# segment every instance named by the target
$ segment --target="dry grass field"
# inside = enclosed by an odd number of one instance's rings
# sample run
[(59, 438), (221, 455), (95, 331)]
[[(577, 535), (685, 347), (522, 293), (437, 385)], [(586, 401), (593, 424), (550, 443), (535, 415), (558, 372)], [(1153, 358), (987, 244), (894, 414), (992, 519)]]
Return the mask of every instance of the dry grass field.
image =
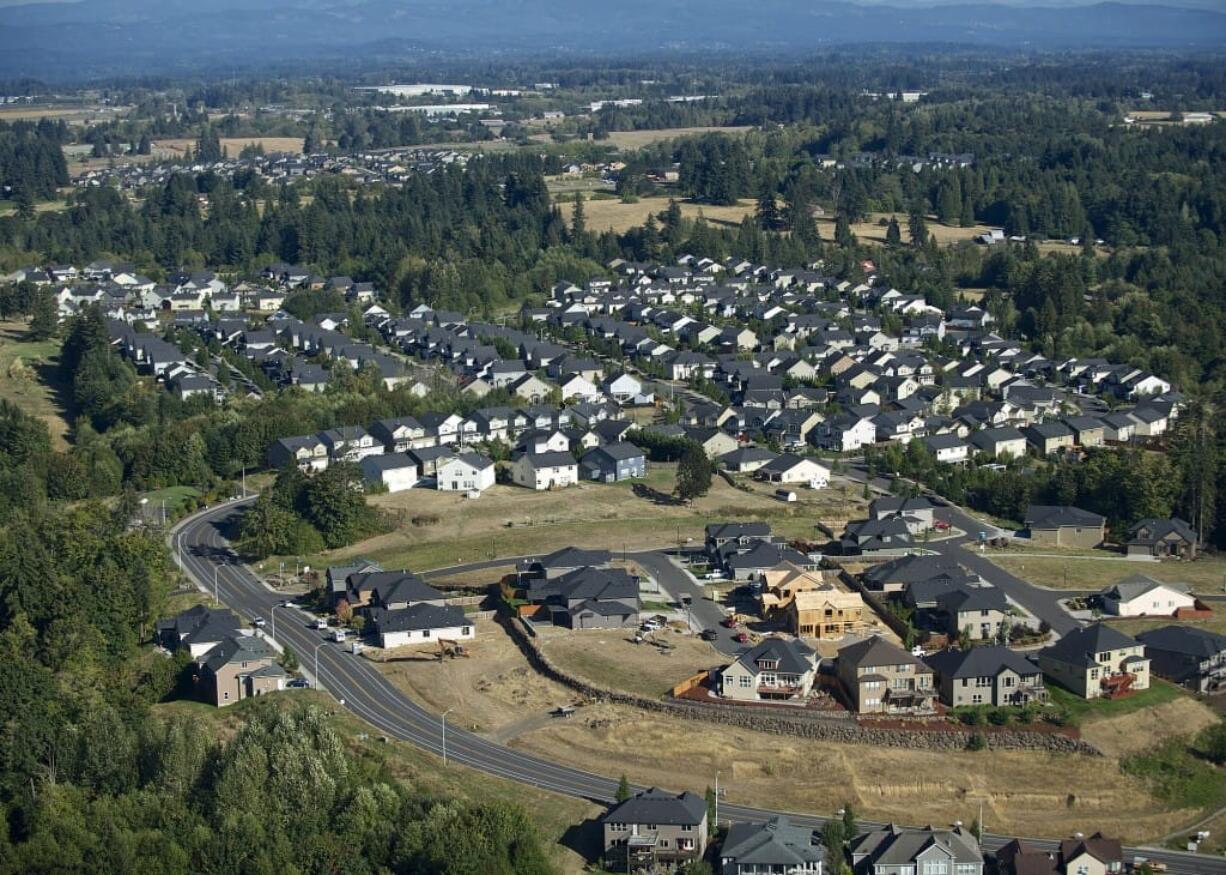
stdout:
[[(784, 505), (761, 486), (748, 492), (735, 489), (716, 476), (709, 493), (688, 507), (635, 496), (630, 483), (606, 484), (584, 483), (556, 492), (533, 492), (516, 486), (496, 485), (474, 501), (455, 493), (421, 489), (370, 497), (371, 505), (403, 514), (404, 521), (395, 531), (309, 559), (312, 566), (324, 567), (359, 555), (379, 562), (386, 568), (429, 569), (512, 556), (544, 553), (568, 545), (595, 548), (634, 550), (674, 545), (678, 538), (701, 540), (704, 525), (712, 520), (755, 519), (770, 521), (776, 532), (794, 538), (814, 539), (814, 521), (845, 518), (863, 503), (858, 495), (835, 488), (815, 492), (800, 490), (801, 501)], [(645, 483), (664, 494), (672, 491), (675, 481), (675, 465), (652, 465)]]
[[(585, 212), (588, 227), (594, 231), (612, 230), (621, 233), (644, 224), (650, 215), (661, 213), (667, 209), (669, 198), (662, 196), (640, 198), (636, 203), (625, 203), (617, 199), (588, 199), (585, 203)], [(735, 206), (717, 206), (698, 204), (681, 198), (678, 202), (685, 218), (694, 219), (701, 215), (710, 223), (728, 226), (738, 225), (744, 216), (754, 212), (755, 201), (745, 199)]]
[(54, 448), (61, 450), (67, 448), (67, 437), (70, 428), (63, 405), (57, 371), (60, 343), (56, 340), (33, 342), (23, 339), (27, 329), (24, 321), (2, 321), (0, 325), (0, 397), (13, 402), (25, 412), (41, 419), (47, 424)]
[(726, 127), (691, 127), (651, 130), (621, 131), (610, 132), (608, 139), (599, 142), (610, 144), (622, 151), (633, 151), (664, 141), (710, 133), (722, 133), (730, 135), (739, 135), (753, 129), (749, 126), (728, 126)]
[(1142, 574), (1158, 580), (1187, 583), (1195, 592), (1220, 594), (1226, 584), (1226, 559), (1215, 557), (1204, 557), (1192, 562), (1138, 562), (1125, 559), (1093, 559), (1072, 555), (1068, 558), (1004, 553), (988, 554), (989, 559), (1009, 571), (1030, 582), (1050, 588), (1080, 590), (1095, 590), (1104, 588), (1134, 574)]
[[(303, 139), (296, 137), (251, 137), (247, 138), (221, 138), (222, 149), (228, 157), (237, 157), (245, 146), (252, 144), (262, 145), (266, 152), (288, 152), (297, 154), (302, 152)], [(196, 141), (192, 139), (165, 139), (154, 141), (154, 152), (156, 156), (172, 158), (182, 157), (189, 148), (195, 150)]]

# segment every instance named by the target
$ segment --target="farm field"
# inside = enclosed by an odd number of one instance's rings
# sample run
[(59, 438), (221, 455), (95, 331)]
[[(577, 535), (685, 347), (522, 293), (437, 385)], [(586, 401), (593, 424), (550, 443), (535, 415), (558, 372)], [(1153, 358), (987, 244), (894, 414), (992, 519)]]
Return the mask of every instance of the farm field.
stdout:
[[(636, 203), (624, 203), (618, 199), (588, 199), (585, 203), (585, 214), (588, 227), (593, 231), (611, 230), (621, 233), (644, 224), (650, 215), (658, 214), (667, 209), (669, 198), (664, 196), (642, 197)], [(699, 204), (683, 199), (677, 199), (684, 218), (695, 219), (701, 214), (711, 223), (732, 226), (738, 225), (744, 216), (753, 214), (755, 206), (754, 200), (744, 199), (734, 206), (715, 206), (707, 204)]]
[[(244, 147), (250, 144), (262, 145), (266, 152), (281, 152), (302, 153), (303, 139), (296, 137), (241, 137), (239, 138), (221, 138), (221, 147), (228, 157), (237, 157)], [(155, 157), (177, 158), (185, 155), (188, 149), (195, 149), (196, 139), (163, 139), (154, 141), (153, 147)]]
[[(582, 768), (626, 773), (630, 781), (702, 793), (719, 770), (729, 801), (821, 813), (851, 801), (864, 818), (912, 823), (921, 809), (927, 822), (969, 821), (983, 804), (985, 817), (995, 832), (1054, 837), (1066, 835), (1072, 822), (1080, 829), (1102, 829), (1135, 842), (1161, 836), (1194, 821), (1197, 812), (1189, 808), (1174, 810), (1152, 797), (1143, 781), (1120, 772), (1117, 759), (1169, 734), (1171, 724), (1194, 732), (1215, 718), (1207, 707), (1169, 688), (1143, 700), (1148, 709), (1103, 708), (1083, 716), (1084, 735), (1102, 746), (1108, 759), (1035, 752), (945, 753), (812, 741), (654, 715), (647, 721), (641, 711), (623, 706), (588, 703), (567, 720), (549, 716), (552, 708), (578, 702), (573, 692), (538, 675), (499, 625), (480, 622), (472, 658), (405, 662), (381, 666), (391, 680), (422, 704), (436, 710), (455, 708), (452, 719), (509, 745)], [(645, 653), (643, 645), (624, 645), (646, 655), (614, 652), (620, 633), (610, 630), (575, 633), (550, 629), (544, 644), (547, 653), (576, 673), (643, 692), (683, 679), (692, 667), (708, 667), (693, 647), (669, 658)]]
[(709, 133), (722, 133), (730, 135), (742, 134), (753, 129), (749, 126), (728, 126), (726, 127), (691, 127), (650, 130), (618, 131), (610, 132), (608, 138), (598, 142), (610, 144), (622, 151), (634, 151), (657, 143), (679, 138), (697, 136)]
[[(584, 483), (554, 492), (535, 492), (509, 485), (495, 485), (475, 501), (454, 493), (420, 489), (369, 497), (373, 506), (402, 514), (404, 519), (395, 531), (308, 559), (309, 564), (322, 568), (357, 556), (371, 559), (390, 569), (407, 568), (422, 570), (507, 557), (544, 553), (568, 545), (617, 550), (668, 547), (688, 537), (700, 542), (707, 522), (724, 519), (753, 519), (770, 521), (776, 532), (791, 538), (814, 539), (814, 521), (845, 517), (862, 499), (837, 488), (815, 492), (800, 490), (803, 501), (784, 505), (764, 488), (747, 492), (735, 489), (716, 476), (709, 493), (688, 507), (635, 496), (631, 483), (609, 484)], [(675, 464), (651, 464), (645, 485), (666, 494), (675, 484)]]
[(987, 558), (1009, 571), (1030, 582), (1049, 588), (1077, 590), (1098, 590), (1138, 573), (1162, 581), (1181, 582), (1190, 585), (1194, 591), (1209, 594), (1221, 593), (1226, 582), (1226, 560), (1216, 557), (1203, 557), (1191, 562), (1141, 562), (1124, 559), (1094, 559), (1072, 555), (1068, 558), (1004, 553), (988, 553)]
[(25, 412), (46, 422), (51, 435), (53, 448), (63, 451), (67, 446), (70, 427), (63, 397), (65, 389), (60, 382), (57, 368), (61, 342), (56, 339), (34, 342), (23, 339), (27, 330), (25, 321), (0, 321), (0, 397), (14, 403)]

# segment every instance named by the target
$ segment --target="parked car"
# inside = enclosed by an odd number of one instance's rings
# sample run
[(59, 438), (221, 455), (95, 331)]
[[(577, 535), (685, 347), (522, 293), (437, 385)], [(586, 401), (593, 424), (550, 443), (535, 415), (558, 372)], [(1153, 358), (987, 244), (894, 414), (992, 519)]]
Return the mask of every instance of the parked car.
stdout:
[(266, 625), (266, 621), (261, 617), (257, 616), (252, 619), (252, 625), (256, 628), (262, 628)]
[(328, 628), (328, 619), (320, 617), (315, 619), (312, 625), (313, 628), (319, 630), (323, 630)]
[(740, 632), (734, 636), (734, 640), (738, 643), (744, 644), (748, 643), (750, 639), (748, 634), (744, 632)]
[(715, 641), (718, 637), (718, 633), (713, 629), (704, 629), (700, 634), (700, 639), (708, 641)]
[(287, 688), (301, 689), (310, 688), (310, 681), (305, 678), (294, 678), (287, 683)]
[(709, 581), (721, 580), (725, 578), (725, 573), (720, 570), (714, 570), (704, 575), (703, 579)]
[(730, 616), (725, 618), (720, 621), (721, 625), (727, 628), (735, 628), (737, 624), (736, 617)]

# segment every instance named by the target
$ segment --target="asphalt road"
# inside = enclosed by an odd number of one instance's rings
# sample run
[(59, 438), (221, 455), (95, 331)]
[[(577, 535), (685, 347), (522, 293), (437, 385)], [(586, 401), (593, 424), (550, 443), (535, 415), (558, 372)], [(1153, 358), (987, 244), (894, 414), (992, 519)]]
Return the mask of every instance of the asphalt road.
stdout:
[[(170, 543), (185, 572), (206, 592), (215, 593), (222, 603), (248, 618), (259, 616), (269, 621), (266, 629), (280, 645), (293, 647), (305, 672), (345, 707), (389, 737), (408, 742), (435, 754), (442, 754), (444, 734), (442, 719), (417, 705), (364, 660), (323, 639), (323, 633), (309, 628), (308, 616), (298, 609), (278, 607), (283, 597), (267, 588), (232, 551), (222, 532), (247, 503), (240, 501), (201, 511), (172, 528)], [(508, 780), (607, 805), (614, 799), (618, 781), (516, 751), (456, 727), (446, 728), (446, 760)], [(1172, 875), (1226, 875), (1226, 859), (1159, 850), (1127, 849), (1128, 860), (1135, 854), (1166, 862)], [(761, 822), (777, 812), (727, 803), (720, 804), (721, 820)], [(788, 813), (795, 823), (818, 829), (827, 818), (808, 814)], [(983, 844), (986, 850), (995, 850), (1010, 837), (985, 835)], [(1036, 846), (1049, 848), (1055, 845), (1049, 840), (1033, 840)], [(916, 822), (924, 822), (923, 814), (917, 811)]]
[(738, 631), (722, 626), (721, 622), (727, 615), (718, 603), (707, 598), (704, 588), (673, 562), (669, 554), (662, 551), (649, 551), (630, 554), (635, 561), (653, 574), (662, 589), (674, 602), (680, 602), (683, 596), (690, 598), (689, 618), (695, 632), (713, 628), (718, 636), (710, 643), (724, 655), (734, 656), (746, 650), (747, 646), (733, 640)]

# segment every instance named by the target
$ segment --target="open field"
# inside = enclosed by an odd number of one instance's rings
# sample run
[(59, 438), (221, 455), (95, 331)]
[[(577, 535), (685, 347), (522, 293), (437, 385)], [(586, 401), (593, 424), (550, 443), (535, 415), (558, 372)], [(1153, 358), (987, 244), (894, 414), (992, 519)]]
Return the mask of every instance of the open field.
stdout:
[(60, 382), (57, 368), (61, 342), (55, 339), (35, 342), (25, 340), (26, 326), (25, 321), (2, 321), (0, 325), (0, 397), (13, 402), (25, 412), (46, 422), (51, 435), (53, 447), (62, 450), (68, 446), (67, 437), (70, 429), (62, 395), (65, 389)]
[(1199, 593), (1221, 593), (1226, 585), (1226, 560), (1218, 557), (1204, 557), (1191, 562), (1142, 562), (1119, 559), (1062, 558), (1004, 553), (988, 553), (987, 557), (1007, 570), (1037, 585), (1058, 589), (1087, 590), (1102, 589), (1134, 574), (1142, 574), (1158, 580), (1186, 583)]
[[(404, 520), (396, 531), (307, 559), (310, 565), (324, 567), (356, 556), (380, 562), (386, 568), (429, 569), (496, 558), (544, 553), (568, 545), (616, 550), (666, 547), (688, 537), (700, 542), (705, 524), (717, 519), (769, 520), (777, 533), (792, 537), (814, 538), (814, 521), (843, 517), (862, 499), (833, 488), (817, 492), (800, 490), (802, 501), (785, 505), (765, 491), (742, 492), (716, 477), (709, 493), (689, 506), (657, 503), (633, 494), (631, 483), (609, 484), (583, 483), (557, 492), (535, 492), (509, 485), (497, 485), (473, 501), (455, 493), (421, 489), (369, 497), (371, 505), (403, 514)], [(675, 483), (675, 465), (652, 464), (646, 479), (647, 486), (667, 494)]]
[(671, 645), (671, 651), (666, 652), (648, 643), (634, 644), (634, 629), (573, 631), (561, 629), (545, 629), (541, 635), (541, 647), (554, 663), (565, 670), (599, 685), (651, 697), (665, 696), (678, 682), (701, 671), (726, 664), (727, 660), (708, 643), (695, 636), (669, 629), (655, 634), (656, 640)]
[[(927, 822), (947, 823), (976, 816), (981, 802), (992, 831), (1050, 837), (1066, 835), (1071, 828), (1108, 831), (1134, 841), (1164, 835), (1196, 819), (1193, 809), (1170, 811), (1148, 793), (1143, 782), (1119, 772), (1115, 759), (1148, 739), (1158, 739), (1171, 724), (1197, 729), (1211, 719), (1207, 708), (1167, 686), (1146, 697), (1111, 703), (1084, 716), (1083, 732), (1107, 749), (1108, 759), (1030, 752), (942, 753), (812, 741), (654, 715), (648, 720), (636, 708), (588, 703), (567, 720), (548, 716), (549, 709), (575, 701), (574, 693), (537, 675), (500, 626), (487, 622), (479, 627), (472, 658), (387, 664), (381, 668), (413, 698), (436, 710), (455, 707), (454, 719), (514, 747), (576, 766), (618, 774), (624, 771), (631, 781), (699, 792), (713, 782), (717, 768), (730, 801), (822, 813), (851, 800), (863, 817), (914, 824), (919, 809)], [(616, 630), (570, 633), (553, 629), (546, 635), (545, 650), (576, 673), (641, 691), (654, 690), (705, 665), (695, 647), (666, 658), (645, 651), (646, 645), (619, 644)]]
[(1208, 604), (1214, 611), (1213, 616), (1203, 619), (1149, 618), (1132, 618), (1120, 619), (1106, 618), (1110, 625), (1127, 634), (1134, 636), (1142, 632), (1168, 625), (1175, 625), (1199, 628), (1217, 634), (1226, 635), (1226, 603), (1212, 602)]
[[(187, 700), (154, 705), (154, 713), (189, 719), (205, 729), (211, 736), (226, 739), (232, 737), (246, 718), (262, 709), (289, 707), (294, 704), (305, 703), (326, 711), (330, 723), (342, 738), (351, 758), (372, 768), (384, 767), (389, 776), (425, 794), (444, 798), (461, 797), (477, 802), (496, 801), (516, 803), (528, 811), (540, 834), (544, 848), (554, 864), (566, 875), (585, 872), (585, 858), (575, 850), (574, 826), (600, 815), (602, 809), (594, 804), (529, 787), (474, 771), (454, 762), (444, 768), (438, 758), (406, 743), (395, 741), (380, 743), (371, 727), (346, 711), (325, 694), (303, 689), (280, 695), (243, 700), (223, 710)], [(598, 835), (589, 828), (580, 847), (590, 854), (597, 852), (591, 845), (600, 841)]]
[[(585, 213), (588, 228), (594, 231), (612, 230), (621, 233), (644, 224), (650, 214), (658, 214), (667, 209), (669, 198), (662, 196), (640, 198), (636, 203), (623, 203), (620, 199), (588, 200), (585, 204)], [(744, 199), (734, 206), (717, 206), (695, 203), (689, 200), (678, 199), (684, 218), (696, 219), (700, 214), (713, 224), (732, 226), (738, 225), (744, 216), (753, 214), (755, 207), (754, 200)]]
[[(289, 152), (297, 154), (302, 152), (303, 139), (296, 137), (242, 137), (238, 138), (221, 138), (223, 152), (230, 157), (237, 157), (244, 147), (250, 144), (262, 145), (266, 152)], [(196, 139), (164, 139), (155, 141), (153, 145), (155, 156), (174, 158), (182, 157), (189, 148), (195, 150)]]
[(107, 107), (96, 105), (67, 106), (67, 105), (42, 106), (34, 104), (24, 105), (11, 105), (0, 108), (0, 120), (8, 122), (23, 120), (36, 120), (44, 118), (55, 119), (63, 119), (70, 122), (82, 122), (93, 119), (109, 119), (121, 114), (129, 107)]
[(1098, 717), (1084, 720), (1083, 738), (1103, 750), (1107, 755), (1115, 757), (1147, 751), (1172, 735), (1172, 726), (1181, 734), (1194, 734), (1218, 721), (1218, 716), (1211, 708), (1191, 697), (1179, 693), (1173, 686), (1156, 679), (1150, 689), (1141, 694), (1106, 704), (1113, 705), (1128, 705), (1134, 699), (1139, 700), (1131, 710), (1121, 709), (1119, 713), (1109, 710), (1098, 712)]
[[(35, 213), (54, 212), (62, 211), (67, 208), (67, 201), (63, 199), (52, 200), (39, 202), (34, 205)], [(11, 201), (0, 202), (0, 216), (12, 215), (16, 213), (17, 209), (16, 205)]]
[(598, 142), (610, 144), (623, 151), (633, 151), (656, 143), (679, 138), (695, 136), (710, 133), (722, 133), (730, 135), (739, 135), (753, 129), (749, 126), (728, 126), (726, 127), (690, 127), (650, 130), (618, 131), (610, 132), (608, 138)]

